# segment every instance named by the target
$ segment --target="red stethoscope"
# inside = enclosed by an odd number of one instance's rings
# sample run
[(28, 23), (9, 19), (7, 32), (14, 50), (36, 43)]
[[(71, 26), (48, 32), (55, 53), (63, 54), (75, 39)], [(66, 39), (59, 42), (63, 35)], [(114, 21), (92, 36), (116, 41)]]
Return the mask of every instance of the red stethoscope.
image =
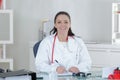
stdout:
[(2, 2), (4, 1), (0, 0), (0, 10), (2, 7)]
[[(57, 34), (57, 32), (54, 37), (54, 39), (52, 47), (52, 53), (51, 60), (52, 58), (51, 63), (55, 62), (54, 61), (53, 59), (54, 55), (54, 51), (55, 45)], [(66, 41), (68, 41), (68, 37), (67, 36)], [(73, 36), (70, 37), (75, 38)]]

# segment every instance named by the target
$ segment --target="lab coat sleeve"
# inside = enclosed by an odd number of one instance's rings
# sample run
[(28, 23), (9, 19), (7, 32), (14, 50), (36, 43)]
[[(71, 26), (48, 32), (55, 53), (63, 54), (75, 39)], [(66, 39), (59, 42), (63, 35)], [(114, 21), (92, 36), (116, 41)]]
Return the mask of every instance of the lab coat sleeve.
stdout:
[(52, 65), (51, 63), (51, 59), (50, 61), (51, 55), (52, 54), (50, 50), (51, 48), (51, 42), (50, 44), (49, 40), (45, 39), (40, 43), (40, 45), (38, 49), (37, 55), (35, 61), (36, 68), (39, 73), (40, 71), (43, 72), (47, 72), (56, 71), (56, 69), (58, 65), (54, 63)]
[(89, 54), (86, 46), (82, 40), (81, 39), (79, 43), (81, 44), (81, 48), (78, 49), (78, 53), (79, 55), (78, 60), (78, 64), (76, 66), (80, 71), (81, 72), (88, 72), (91, 68), (91, 66), (92, 62)]

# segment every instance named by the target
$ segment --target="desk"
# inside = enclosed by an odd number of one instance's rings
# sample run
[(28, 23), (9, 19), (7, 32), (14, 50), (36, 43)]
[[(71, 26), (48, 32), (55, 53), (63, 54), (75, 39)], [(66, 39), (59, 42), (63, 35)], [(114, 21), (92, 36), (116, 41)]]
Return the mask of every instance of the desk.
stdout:
[[(76, 77), (70, 76), (58, 76), (57, 79), (51, 79), (54, 80), (109, 80), (107, 79), (103, 79), (101, 73), (103, 72), (98, 72), (100, 71), (96, 72), (92, 72), (92, 75), (87, 77), (87, 78)], [(41, 73), (41, 76), (43, 76), (43, 79), (35, 79), (38, 80), (52, 80), (50, 79), (49, 79), (49, 75), (44, 73)]]

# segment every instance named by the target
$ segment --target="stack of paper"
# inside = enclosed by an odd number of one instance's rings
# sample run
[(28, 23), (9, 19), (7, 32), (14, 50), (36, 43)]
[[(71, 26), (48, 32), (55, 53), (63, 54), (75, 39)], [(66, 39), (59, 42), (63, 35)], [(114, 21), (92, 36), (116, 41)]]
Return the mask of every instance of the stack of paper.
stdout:
[(0, 80), (36, 80), (36, 73), (31, 71), (26, 70), (22, 69), (24, 70), (20, 70), (8, 72), (0, 73)]
[(4, 80), (4, 78), (0, 78), (0, 80)]
[(31, 80), (31, 76), (27, 75), (23, 76), (16, 76), (3, 78), (0, 78), (0, 80)]

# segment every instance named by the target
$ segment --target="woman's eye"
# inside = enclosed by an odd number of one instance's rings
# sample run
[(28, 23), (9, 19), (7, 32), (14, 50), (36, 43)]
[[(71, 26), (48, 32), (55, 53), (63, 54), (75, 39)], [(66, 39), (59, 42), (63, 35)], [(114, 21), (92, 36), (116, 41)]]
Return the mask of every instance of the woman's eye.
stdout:
[(69, 22), (64, 22), (67, 23)]
[(57, 22), (58, 24), (62, 22)]

